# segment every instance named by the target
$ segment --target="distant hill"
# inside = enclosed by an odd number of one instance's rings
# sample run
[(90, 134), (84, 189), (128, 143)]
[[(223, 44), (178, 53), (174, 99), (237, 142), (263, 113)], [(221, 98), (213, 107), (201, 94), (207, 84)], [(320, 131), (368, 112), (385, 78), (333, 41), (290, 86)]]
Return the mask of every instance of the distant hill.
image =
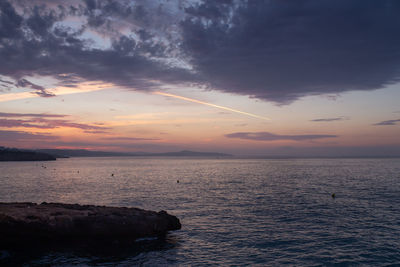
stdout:
[(200, 152), (184, 150), (183, 151), (175, 152), (157, 153), (153, 153), (146, 155), (149, 156), (153, 156), (172, 157), (232, 157), (233, 155), (223, 153), (211, 152)]
[(63, 157), (114, 157), (123, 156), (158, 157), (230, 157), (233, 155), (228, 154), (212, 152), (198, 152), (185, 150), (177, 152), (155, 153), (138, 152), (132, 153), (116, 152), (94, 151), (87, 150), (83, 149), (76, 150), (64, 149), (38, 149), (37, 152), (51, 154), (58, 158)]
[(56, 157), (52, 155), (45, 153), (35, 151), (27, 150), (21, 150), (13, 148), (10, 148), (0, 147), (0, 161), (41, 161), (56, 160)]
[(47, 153), (53, 155), (58, 158), (79, 157), (103, 157), (124, 156), (133, 156), (129, 153), (112, 152), (98, 151), (93, 151), (82, 149), (76, 149), (78, 150), (70, 149), (38, 149), (34, 151), (43, 153)]

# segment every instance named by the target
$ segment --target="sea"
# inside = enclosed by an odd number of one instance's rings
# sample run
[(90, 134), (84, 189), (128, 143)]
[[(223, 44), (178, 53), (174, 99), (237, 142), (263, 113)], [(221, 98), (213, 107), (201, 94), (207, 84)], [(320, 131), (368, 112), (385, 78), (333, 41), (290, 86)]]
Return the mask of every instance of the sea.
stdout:
[(400, 158), (337, 159), (297, 159), (175, 158), (103, 157), (99, 158), (70, 158), (44, 162), (0, 162), (0, 202), (57, 202), (132, 207), (158, 211), (163, 210), (178, 217), (183, 225), (181, 230), (171, 232), (163, 239), (141, 239), (126, 247), (108, 247), (98, 250), (82, 250), (74, 248), (34, 248), (16, 251), (5, 249), (0, 250), (0, 265), (21, 266), (199, 266), (281, 266), (400, 266)]

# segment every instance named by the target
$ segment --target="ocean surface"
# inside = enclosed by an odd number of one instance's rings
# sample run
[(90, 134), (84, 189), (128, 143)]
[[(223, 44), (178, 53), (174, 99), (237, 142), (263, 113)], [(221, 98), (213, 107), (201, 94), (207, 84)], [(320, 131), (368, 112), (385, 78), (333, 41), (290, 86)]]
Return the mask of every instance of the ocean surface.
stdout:
[(128, 247), (98, 251), (86, 251), (52, 248), (17, 251), (0, 250), (0, 264), (65, 266), (74, 265), (89, 266), (176, 265), (180, 266), (229, 265), (277, 266), (285, 264), (299, 266), (369, 265), (374, 266), (400, 266), (400, 159), (200, 159), (115, 157), (111, 158), (71, 158), (48, 162), (0, 162), (0, 201), (56, 202), (136, 207), (158, 211), (165, 210), (179, 218), (183, 226), (181, 230), (169, 233), (164, 240), (143, 239)]

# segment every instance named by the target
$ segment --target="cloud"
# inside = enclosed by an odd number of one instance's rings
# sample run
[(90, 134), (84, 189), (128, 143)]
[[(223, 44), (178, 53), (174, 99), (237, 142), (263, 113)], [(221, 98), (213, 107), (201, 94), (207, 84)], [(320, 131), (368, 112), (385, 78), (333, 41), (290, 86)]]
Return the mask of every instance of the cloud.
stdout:
[(14, 84), (14, 83), (9, 81), (0, 79), (0, 90), (1, 92), (8, 91), (11, 89)]
[(75, 128), (85, 130), (106, 130), (111, 128), (100, 126), (85, 124), (72, 122), (65, 120), (52, 120), (40, 119), (36, 119), (32, 121), (34, 122), (43, 123), (47, 126), (51, 128), (66, 127)]
[(3, 83), (10, 85), (14, 85), (14, 83), (9, 81), (0, 79), (0, 82)]
[(0, 89), (1, 87), (0, 91), (9, 91), (12, 87), (15, 84), (12, 82), (0, 79)]
[(399, 121), (400, 123), (400, 119), (395, 119), (397, 120), (388, 120), (373, 124), (373, 125), (380, 126), (396, 125)]
[(58, 139), (58, 137), (44, 134), (40, 134), (24, 132), (20, 131), (8, 131), (0, 130), (0, 140), (6, 144), (9, 142), (28, 141), (46, 141), (51, 140)]
[(16, 83), (5, 80), (1, 80), (0, 78), (0, 83), (2, 83), (2, 87), (4, 87), (8, 89), (12, 88), (12, 86), (17, 87), (30, 88), (36, 91), (35, 94), (42, 97), (50, 97), (55, 96), (54, 94), (49, 92), (43, 87), (39, 85), (35, 84), (31, 82), (26, 79), (20, 79), (15, 82)]
[[(80, 129), (94, 133), (98, 133), (98, 131), (104, 132), (110, 129), (109, 127), (71, 122), (70, 120), (52, 119), (46, 119), (49, 118), (56, 118), (63, 117), (66, 115), (48, 114), (34, 114), (12, 113), (0, 113), (0, 127), (9, 128), (23, 127), (27, 128), (48, 129), (53, 129), (61, 127), (66, 127)], [(12, 119), (8, 119), (8, 117), (20, 117), (20, 119)], [(29, 117), (29, 119), (21, 119), (24, 117)]]
[[(52, 96), (46, 89), (27, 80), (29, 76), (51, 76), (59, 80), (60, 85), (74, 87), (78, 82), (97, 80), (135, 90), (150, 91), (165, 85), (200, 85), (214, 90), (250, 96), (282, 104), (289, 103), (306, 95), (335, 94), (352, 90), (375, 90), (399, 82), (400, 74), (400, 38), (398, 31), (400, 24), (400, 2), (395, 0), (378, 1), (372, 0), (338, 0), (333, 3), (327, 0), (271, 1), (254, 0), (250, 1), (158, 1), (154, 0), (142, 1), (113, 0), (107, 1), (9, 1), (3, 0), (0, 5), (0, 75), (33, 89), (41, 96)], [(10, 85), (2, 82), (4, 88)]]
[[(83, 2), (75, 6), (61, 5), (56, 7), (44, 4), (40, 5), (25, 1), (24, 14), (19, 14), (16, 10), (17, 3), (13, 5), (3, 0), (0, 6), (1, 11), (0, 36), (0, 74), (16, 80), (18, 86), (28, 86), (36, 90), (39, 96), (52, 96), (43, 89), (22, 77), (37, 75), (42, 76), (52, 76), (60, 80), (61, 85), (74, 86), (78, 77), (87, 81), (98, 80), (137, 90), (148, 90), (163, 83), (175, 84), (195, 81), (194, 77), (188, 70), (170, 66), (153, 57), (167, 57), (165, 47), (159, 42), (145, 34), (145, 29), (136, 33), (134, 25), (131, 26), (132, 35), (125, 35), (116, 31), (117, 36), (105, 35), (105, 40), (97, 40), (97, 43), (108, 41), (112, 44), (108, 47), (100, 49), (96, 46), (96, 40), (82, 37), (88, 27), (99, 27), (104, 24), (97, 25), (93, 21), (93, 13), (110, 20), (114, 20), (113, 16), (127, 17), (120, 12), (130, 10), (120, 4), (128, 1), (109, 1), (105, 4), (97, 3), (95, 12), (92, 9), (92, 5), (82, 6)], [(73, 28), (64, 22), (73, 12), (82, 26)], [(134, 16), (134, 8), (129, 16)], [(88, 21), (87, 26), (84, 21)]]
[[(50, 93), (58, 96), (63, 95), (81, 93), (89, 92), (107, 89), (111, 88), (113, 85), (109, 83), (103, 83), (95, 81), (90, 82), (84, 82), (70, 86), (69, 85), (65, 86), (61, 86), (49, 89), (47, 90), (52, 92)], [(21, 92), (17, 93), (0, 94), (0, 102), (4, 102), (17, 100), (31, 98), (39, 97), (39, 95), (28, 92)]]
[(161, 139), (155, 138), (144, 138), (128, 137), (105, 137), (107, 138), (102, 138), (103, 140), (114, 141), (156, 141)]
[(25, 79), (21, 79), (17, 81), (16, 86), (19, 87), (28, 87), (33, 89), (36, 90), (36, 94), (42, 97), (51, 97), (55, 96), (54, 94), (47, 92), (45, 88), (41, 86), (35, 84)]
[[(243, 149), (239, 152), (243, 155), (258, 155), (261, 157), (270, 157), (274, 158), (279, 157), (314, 157), (312, 158), (321, 157), (337, 157), (341, 158), (350, 157), (400, 157), (400, 146), (395, 144), (390, 145), (368, 146), (343, 146), (339, 145), (329, 146), (314, 146), (310, 147), (308, 146), (295, 147), (291, 146), (267, 147), (260, 147), (256, 149), (253, 148)], [(235, 151), (231, 151), (231, 153), (239, 153)]]
[(36, 113), (6, 113), (0, 112), (0, 117), (39, 117), (43, 118), (45, 117), (56, 118), (69, 116), (67, 115), (56, 114)]
[(336, 135), (280, 135), (267, 132), (235, 132), (237, 133), (226, 134), (225, 137), (230, 138), (234, 138), (250, 140), (259, 141), (267, 141), (286, 140), (299, 141), (310, 140), (326, 138), (332, 138), (339, 137)]
[(339, 0), (334, 2), (326, 0), (276, 1), (253, 0), (239, 3), (236, 7), (222, 2), (208, 0), (190, 9), (190, 14), (182, 24), (182, 33), (183, 37), (182, 48), (196, 71), (214, 88), (232, 93), (243, 94), (280, 103), (288, 103), (306, 95), (339, 93), (351, 90), (372, 90), (381, 88), (399, 81), (400, 73), (400, 37), (398, 33), (400, 25), (400, 2), (393, 0), (384, 1), (364, 0)]
[(102, 130), (85, 130), (84, 133), (95, 134), (102, 134), (109, 133), (108, 131)]
[(334, 118), (323, 118), (310, 120), (310, 121), (315, 122), (325, 122), (340, 121), (347, 119), (343, 117), (336, 117)]

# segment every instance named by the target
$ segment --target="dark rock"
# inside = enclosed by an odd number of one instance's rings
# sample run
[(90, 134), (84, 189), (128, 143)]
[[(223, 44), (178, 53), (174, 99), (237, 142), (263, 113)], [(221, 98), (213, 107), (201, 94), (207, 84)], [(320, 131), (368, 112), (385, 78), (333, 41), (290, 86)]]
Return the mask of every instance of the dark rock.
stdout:
[(157, 212), (144, 210), (136, 208), (112, 207), (88, 205), (49, 203), (44, 203), (39, 205), (34, 203), (0, 203), (0, 244), (12, 244), (16, 245), (30, 243), (54, 242), (108, 241), (133, 241), (138, 238), (162, 236), (171, 230), (177, 230), (181, 228), (180, 220), (164, 211)]

